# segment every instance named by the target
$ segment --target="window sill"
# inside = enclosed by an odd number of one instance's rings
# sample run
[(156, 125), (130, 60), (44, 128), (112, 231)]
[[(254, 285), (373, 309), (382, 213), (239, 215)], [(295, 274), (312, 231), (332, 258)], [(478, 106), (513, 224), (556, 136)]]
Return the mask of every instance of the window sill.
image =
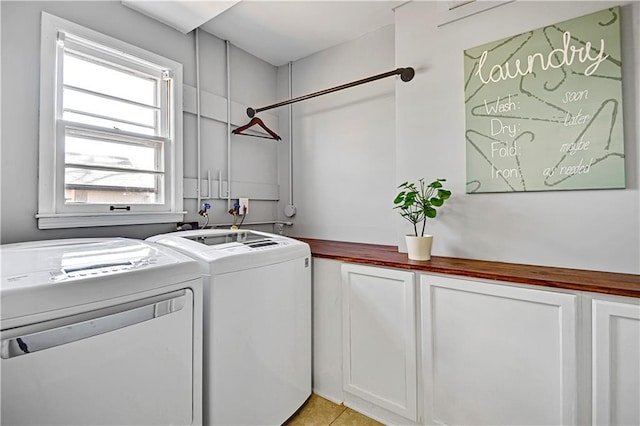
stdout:
[(38, 224), (38, 229), (50, 229), (73, 228), (126, 225), (156, 224), (177, 222), (182, 221), (186, 212), (156, 213), (129, 212), (127, 213), (91, 214), (37, 214)]

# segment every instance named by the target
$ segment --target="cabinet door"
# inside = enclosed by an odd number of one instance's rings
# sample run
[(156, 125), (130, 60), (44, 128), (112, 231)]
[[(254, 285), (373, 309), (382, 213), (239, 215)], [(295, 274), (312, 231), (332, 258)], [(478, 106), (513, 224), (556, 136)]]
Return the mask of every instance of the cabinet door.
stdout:
[(577, 394), (577, 372), (576, 295), (501, 285), (496, 285), (466, 279), (424, 275), (421, 278), (423, 362), (425, 381), (425, 415), (428, 424), (518, 425), (525, 424), (547, 425), (552, 424), (576, 425)]
[(636, 304), (631, 304), (600, 300), (592, 300), (592, 349), (593, 353), (592, 362), (593, 386), (592, 397), (593, 423), (599, 425), (640, 425), (640, 306)]
[(342, 269), (343, 295), (343, 385), (345, 391), (392, 412), (415, 422), (417, 415), (417, 395), (415, 291), (414, 274), (411, 272), (349, 264), (343, 264)]

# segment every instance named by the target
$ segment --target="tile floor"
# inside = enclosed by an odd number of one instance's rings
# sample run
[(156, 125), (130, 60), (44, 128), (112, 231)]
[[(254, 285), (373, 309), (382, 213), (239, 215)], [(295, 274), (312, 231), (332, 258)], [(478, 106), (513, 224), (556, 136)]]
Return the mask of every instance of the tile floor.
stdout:
[(286, 422), (284, 426), (376, 426), (382, 426), (382, 424), (363, 415), (343, 405), (339, 405), (332, 402), (313, 393), (304, 406), (290, 419)]

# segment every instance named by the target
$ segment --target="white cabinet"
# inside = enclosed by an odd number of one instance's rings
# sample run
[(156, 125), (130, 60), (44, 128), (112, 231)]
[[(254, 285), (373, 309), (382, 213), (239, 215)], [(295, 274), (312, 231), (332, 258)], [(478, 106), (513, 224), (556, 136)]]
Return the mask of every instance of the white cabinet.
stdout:
[(314, 390), (387, 424), (400, 425), (523, 425), (574, 425), (578, 424), (611, 425), (640, 425), (640, 300), (567, 290), (558, 290), (457, 276), (421, 273), (413, 271), (321, 260), (314, 276)]
[(421, 275), (421, 298), (422, 362), (424, 385), (425, 420), (427, 424), (519, 425), (524, 424), (548, 425), (552, 424), (577, 425), (577, 295), (504, 285), (496, 285), (469, 279)]
[[(413, 272), (350, 264), (342, 264), (343, 331), (343, 386), (345, 393), (345, 403), (367, 414), (378, 418), (389, 417), (374, 411), (379, 407), (413, 421), (417, 420), (417, 393), (415, 276)], [(372, 403), (366, 407), (358, 406), (359, 400)]]
[(636, 303), (622, 303), (606, 300), (592, 300), (592, 307), (592, 420), (595, 425), (640, 425), (640, 306)]

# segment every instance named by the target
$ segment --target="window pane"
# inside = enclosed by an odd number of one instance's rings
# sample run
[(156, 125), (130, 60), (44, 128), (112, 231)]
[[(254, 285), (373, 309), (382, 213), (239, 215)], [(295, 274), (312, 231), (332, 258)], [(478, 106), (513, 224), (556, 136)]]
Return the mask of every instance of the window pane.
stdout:
[(124, 131), (153, 136), (160, 136), (156, 130), (152, 128), (137, 126), (132, 124), (120, 122), (120, 121), (104, 119), (88, 116), (81, 114), (65, 111), (63, 114), (63, 120), (81, 123), (112, 129), (118, 129)]
[(131, 139), (127, 139), (119, 135), (112, 135), (67, 127), (65, 141), (65, 204), (151, 204), (164, 203), (163, 189), (164, 185), (164, 174), (155, 172), (163, 172), (163, 143), (158, 141)]
[[(96, 96), (75, 91), (65, 88), (63, 94), (63, 108), (68, 109), (95, 114), (105, 117), (137, 123), (148, 126), (157, 126), (156, 115), (156, 111), (154, 110)], [(85, 120), (80, 122), (86, 123)]]
[(65, 162), (90, 166), (115, 167), (135, 170), (162, 171), (162, 144), (151, 142), (144, 144), (134, 145), (130, 143), (124, 143), (117, 141), (96, 140), (92, 138), (68, 134), (65, 140)]
[(85, 203), (90, 204), (155, 204), (163, 202), (162, 190), (164, 177), (160, 175), (140, 173), (127, 173), (66, 167), (65, 172), (65, 204)]
[(63, 80), (64, 84), (74, 86), (93, 91), (149, 105), (158, 106), (157, 95), (156, 97), (158, 80), (149, 78), (144, 78), (97, 63), (82, 59), (65, 52), (64, 59), (64, 73)]

